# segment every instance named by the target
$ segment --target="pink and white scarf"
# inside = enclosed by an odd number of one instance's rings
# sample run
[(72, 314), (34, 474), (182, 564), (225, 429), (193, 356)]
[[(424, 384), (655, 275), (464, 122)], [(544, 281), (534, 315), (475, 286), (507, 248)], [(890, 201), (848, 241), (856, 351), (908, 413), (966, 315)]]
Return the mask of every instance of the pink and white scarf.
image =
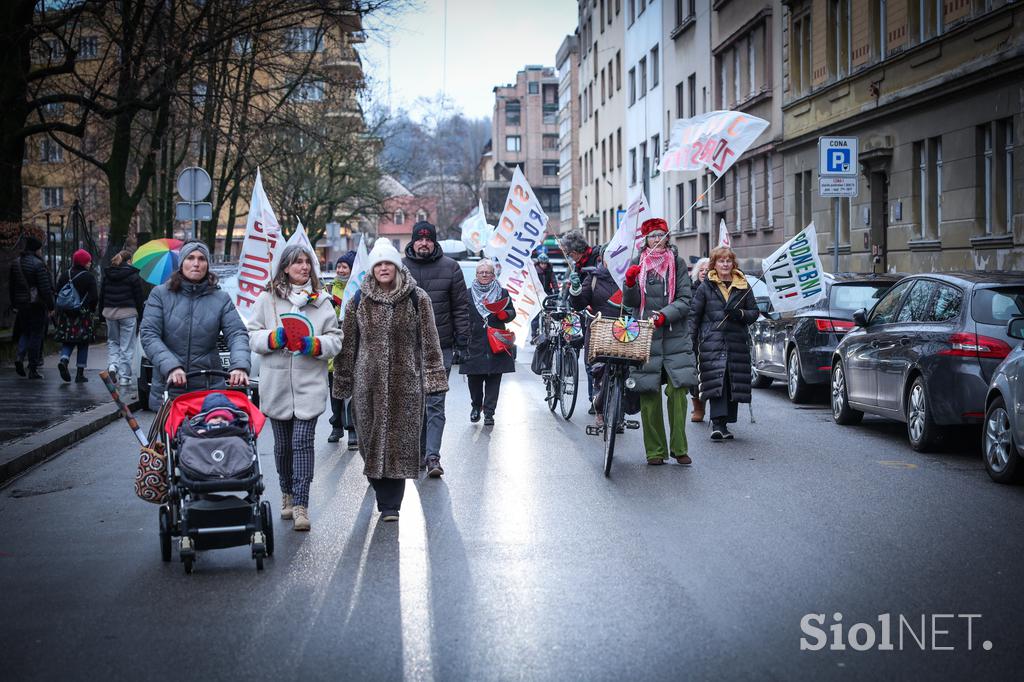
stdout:
[(648, 278), (648, 273), (653, 272), (663, 279), (666, 283), (667, 301), (671, 303), (674, 299), (676, 272), (676, 259), (673, 250), (666, 248), (657, 250), (645, 250), (640, 257), (640, 273), (639, 277), (641, 302), (639, 316), (643, 318), (646, 305), (646, 289)]

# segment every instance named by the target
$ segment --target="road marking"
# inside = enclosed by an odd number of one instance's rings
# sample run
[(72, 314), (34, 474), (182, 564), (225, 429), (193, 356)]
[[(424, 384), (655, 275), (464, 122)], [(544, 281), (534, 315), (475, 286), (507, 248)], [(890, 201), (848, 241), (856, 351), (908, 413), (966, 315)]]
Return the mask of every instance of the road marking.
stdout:
[(418, 490), (412, 481), (406, 487), (401, 519), (396, 525), (399, 536), (399, 572), (403, 665), (403, 676), (404, 680), (431, 681), (435, 678), (430, 648), (431, 636), (431, 607), (429, 589), (430, 581), (425, 522)]
[(906, 470), (919, 468), (917, 464), (906, 462), (891, 460), (878, 461), (884, 467), (896, 469), (906, 469)]

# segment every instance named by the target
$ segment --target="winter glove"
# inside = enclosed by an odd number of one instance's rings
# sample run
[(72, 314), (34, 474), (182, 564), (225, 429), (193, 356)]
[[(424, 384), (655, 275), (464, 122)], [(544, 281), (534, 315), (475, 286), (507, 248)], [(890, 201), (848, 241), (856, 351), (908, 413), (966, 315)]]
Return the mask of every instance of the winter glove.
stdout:
[(650, 319), (653, 321), (655, 328), (660, 328), (665, 324), (666, 320), (666, 316), (660, 312), (656, 312)]
[(641, 269), (639, 265), (631, 265), (625, 272), (624, 282), (627, 287), (632, 287), (636, 285)]
[(268, 339), (268, 343), (270, 350), (278, 350), (287, 346), (288, 338), (285, 329), (282, 327), (278, 327), (275, 331), (271, 332)]
[(581, 279), (578, 273), (574, 272), (570, 274), (568, 279), (570, 287), (570, 294), (577, 295), (582, 288), (582, 284)]
[(467, 353), (466, 349), (460, 347), (456, 347), (453, 352), (452, 363), (454, 365), (459, 365), (463, 363), (466, 359)]
[(730, 308), (726, 310), (727, 318), (730, 320), (737, 322), (743, 322), (743, 310), (736, 308)]
[(301, 346), (298, 352), (300, 354), (315, 357), (320, 356), (322, 352), (321, 343), (317, 337), (311, 336), (304, 336), (301, 340)]
[(509, 319), (509, 315), (507, 311), (502, 310), (494, 315), (497, 320), (501, 322), (505, 322)]

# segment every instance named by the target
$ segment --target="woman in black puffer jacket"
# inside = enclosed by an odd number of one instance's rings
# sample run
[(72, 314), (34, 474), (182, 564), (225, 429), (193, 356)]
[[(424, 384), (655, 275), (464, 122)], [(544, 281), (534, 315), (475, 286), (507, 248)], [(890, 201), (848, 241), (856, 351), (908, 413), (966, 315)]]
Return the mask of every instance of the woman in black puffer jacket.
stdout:
[[(76, 383), (86, 382), (85, 370), (87, 366), (89, 346), (95, 337), (95, 323), (93, 316), (98, 303), (97, 282), (91, 271), (92, 255), (80, 248), (72, 256), (72, 266), (70, 270), (62, 274), (57, 284), (56, 339), (62, 344), (58, 368), (61, 377), (66, 383), (71, 381), (69, 366), (70, 356), (73, 350), (76, 352)], [(58, 292), (70, 282), (78, 294), (78, 307), (73, 309), (69, 308), (60, 309), (61, 298)]]
[(111, 260), (110, 266), (105, 269), (99, 299), (99, 309), (106, 321), (108, 350), (108, 370), (115, 374), (119, 383), (125, 386), (133, 385), (132, 373), (137, 325), (142, 316), (145, 299), (139, 271), (131, 265), (131, 251), (124, 250), (116, 254)]
[(749, 285), (742, 272), (735, 267), (736, 257), (729, 247), (718, 247), (711, 252), (708, 276), (697, 288), (692, 301), (689, 330), (694, 343), (699, 350), (699, 393), (709, 410), (713, 427), (712, 440), (731, 440), (733, 437), (726, 425), (737, 421), (738, 402), (751, 402), (751, 362), (747, 327), (757, 319), (759, 312)]

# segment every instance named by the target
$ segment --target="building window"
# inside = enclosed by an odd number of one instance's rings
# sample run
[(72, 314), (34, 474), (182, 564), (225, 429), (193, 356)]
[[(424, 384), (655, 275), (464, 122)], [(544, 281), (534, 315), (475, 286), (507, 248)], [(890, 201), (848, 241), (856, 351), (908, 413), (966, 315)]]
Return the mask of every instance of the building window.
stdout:
[[(686, 207), (689, 208), (690, 216), (689, 229), (693, 230), (697, 230), (697, 220), (699, 199), (697, 193), (697, 188), (698, 184), (696, 179), (689, 180), (690, 198), (690, 204)], [(685, 210), (682, 206), (680, 210)]]
[(979, 175), (982, 180), (980, 203), (983, 214), (984, 234), (989, 235), (1001, 235), (1011, 232), (1013, 217), (1014, 140), (1013, 119), (1010, 118), (979, 126), (979, 131), (982, 169)]
[[(694, 73), (687, 78), (688, 100), (688, 116), (692, 118), (697, 115), (696, 106), (696, 74)], [(682, 117), (682, 110), (680, 110), (680, 117)]]
[(521, 104), (519, 100), (510, 100), (505, 103), (505, 123), (509, 126), (519, 126), (521, 119)]
[(887, 0), (873, 0), (871, 7), (871, 23), (872, 47), (873, 53), (879, 61), (884, 60), (886, 56), (887, 42)]
[(715, 190), (714, 195), (714, 199), (717, 201), (721, 201), (725, 199), (725, 181), (716, 181), (714, 185), (713, 184)]
[(848, 246), (852, 243), (850, 234), (852, 206), (850, 197), (842, 197), (833, 203), (837, 211), (835, 219), (837, 223), (839, 238), (839, 246)]
[(741, 201), (739, 176), (740, 172), (740, 165), (734, 165), (731, 170), (733, 197), (734, 223), (734, 231), (739, 232), (742, 226), (741, 213)]
[(521, 151), (521, 137), (518, 135), (511, 135), (506, 137), (506, 152), (517, 152)]
[(621, 168), (623, 162), (622, 145), (622, 130), (620, 127), (616, 132), (616, 150), (617, 162), (616, 164), (617, 168)]
[(686, 187), (685, 183), (678, 183), (676, 186), (676, 195), (680, 220), (681, 232), (690, 229), (690, 226), (686, 224), (685, 217), (683, 213), (686, 209)]
[(78, 48), (78, 53), (77, 58), (83, 60), (96, 59), (98, 56), (99, 41), (98, 36), (84, 36), (79, 39)]
[(617, 51), (615, 59), (616, 83), (616, 91), (621, 90), (622, 85), (621, 78), (622, 73), (621, 62), (621, 52)]
[(649, 162), (648, 151), (646, 142), (642, 142), (639, 146), (638, 160), (640, 165), (640, 178), (645, 197), (649, 194), (648, 189), (648, 174)]
[(635, 186), (637, 182), (637, 156), (636, 149), (634, 148), (629, 150), (630, 183), (630, 186)]
[(403, 210), (400, 209), (395, 211), (393, 218), (393, 224), (400, 225), (405, 223), (405, 214)]
[(747, 37), (747, 50), (748, 84), (748, 95), (753, 96), (757, 91), (756, 65), (755, 44), (755, 33), (752, 31)]
[(639, 74), (639, 91), (638, 95), (640, 99), (645, 96), (647, 89), (647, 58), (645, 57), (640, 59), (637, 69)]
[(607, 173), (606, 156), (606, 142), (602, 138), (601, 143), (601, 170), (603, 176)]
[(542, 162), (542, 172), (544, 176), (558, 176), (559, 163), (558, 161), (546, 160)]
[(1014, 214), (1014, 147), (1015, 141), (1013, 119), (1009, 118), (1001, 122), (1002, 135), (1004, 146), (1004, 182), (1003, 186), (1005, 211), (1004, 216), (1004, 227), (1006, 232), (1011, 232)]
[(773, 171), (771, 153), (763, 155), (763, 192), (767, 227), (772, 228), (774, 224), (773, 189)]
[(652, 89), (658, 86), (659, 82), (659, 47), (657, 44), (651, 51), (650, 55), (651, 61), (651, 87)]
[(914, 143), (915, 162), (917, 169), (915, 176), (914, 188), (918, 203), (919, 239), (934, 240), (939, 238), (941, 219), (941, 199), (940, 195), (942, 187), (941, 169), (942, 165), (941, 138), (936, 137)]
[(675, 0), (675, 25), (678, 27), (686, 20), (694, 18), (695, 12), (695, 0)]
[(601, 105), (605, 104), (606, 100), (606, 83), (605, 76), (606, 72), (603, 68), (600, 73), (601, 97)]
[(63, 162), (63, 148), (55, 141), (49, 138), (40, 139), (40, 161), (44, 163), (58, 163)]
[(717, 100), (718, 108), (723, 109), (728, 108), (728, 90), (727, 86), (728, 82), (728, 76), (726, 63), (727, 53), (722, 53), (716, 60), (719, 84), (717, 95)]
[[(322, 81), (312, 81), (299, 84), (292, 93), (291, 97), (292, 101), (305, 102), (323, 101), (325, 95), (324, 84)], [(202, 93), (196, 91), (196, 100), (200, 103), (205, 100), (206, 88), (206, 84), (198, 84), (196, 87), (202, 86)]]
[(542, 124), (547, 125), (552, 125), (557, 124), (558, 108), (557, 103), (546, 103), (542, 105)]
[(750, 224), (748, 229), (753, 230), (757, 228), (757, 216), (756, 185), (754, 173), (755, 163), (752, 161), (746, 163), (746, 187)]
[(628, 85), (629, 105), (635, 104), (636, 100), (636, 72), (635, 68), (631, 68), (628, 73)]
[(685, 95), (684, 82), (680, 81), (675, 87), (676, 111), (676, 118), (685, 118)]
[(850, 0), (829, 0), (828, 11), (828, 20), (831, 30), (828, 39), (828, 65), (830, 73), (834, 78), (839, 79), (849, 74), (851, 70), (851, 53), (850, 49), (851, 33), (851, 15)]
[(628, 0), (628, 25), (630, 26), (634, 23), (636, 14), (636, 0)]
[(798, 232), (808, 225), (812, 219), (812, 206), (811, 202), (812, 192), (811, 179), (812, 174), (810, 170), (795, 174), (795, 210), (794, 214), (796, 222), (794, 232)]
[(42, 205), (44, 209), (50, 209), (62, 207), (64, 205), (63, 192), (63, 187), (44, 187), (42, 190)]
[(420, 222), (425, 221), (429, 218), (427, 212), (421, 209), (417, 213), (417, 221)]
[(528, 94), (539, 94), (540, 90), (539, 89), (539, 82), (535, 81), (530, 81), (528, 84)]
[(809, 12), (793, 19), (791, 25), (790, 43), (791, 47), (789, 76), (792, 93), (798, 95), (807, 91), (810, 86), (811, 62), (811, 16)]
[(285, 33), (285, 51), (290, 52), (320, 52), (324, 50), (322, 36), (320, 36), (315, 28), (299, 27), (288, 29)]
[(740, 53), (738, 47), (734, 47), (732, 51), (733, 63), (733, 103), (736, 103), (742, 100), (741, 89), (741, 62)]
[(547, 150), (558, 150), (558, 135), (553, 135), (545, 134), (542, 138), (542, 149)]
[(54, 102), (43, 105), (42, 109), (45, 114), (52, 116), (61, 116), (64, 112), (64, 104), (61, 102)]
[(943, 0), (909, 0), (908, 11), (911, 35), (916, 37), (919, 42), (923, 42), (942, 33), (944, 21)]
[(651, 176), (654, 177), (658, 175), (660, 171), (659, 169), (661, 148), (660, 139), (660, 134), (652, 137), (651, 140), (651, 144), (653, 152), (653, 161), (651, 171)]

